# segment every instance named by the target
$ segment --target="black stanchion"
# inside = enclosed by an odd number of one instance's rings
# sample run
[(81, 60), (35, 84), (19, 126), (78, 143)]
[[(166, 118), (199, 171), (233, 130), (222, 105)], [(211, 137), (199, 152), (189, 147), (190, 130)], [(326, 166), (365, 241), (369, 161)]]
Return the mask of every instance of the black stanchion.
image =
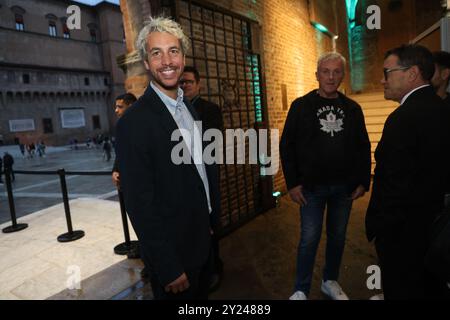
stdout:
[(1, 230), (5, 233), (10, 233), (19, 231), (24, 229), (28, 227), (28, 224), (23, 223), (19, 224), (17, 224), (13, 194), (12, 192), (11, 173), (9, 169), (5, 169), (5, 177), (6, 187), (7, 191), (11, 217), (12, 225)]
[(60, 178), (64, 206), (67, 224), (68, 228), (68, 232), (60, 235), (56, 238), (60, 242), (68, 242), (77, 240), (81, 238), (86, 234), (81, 230), (73, 231), (72, 226), (69, 203), (67, 188), (65, 176), (65, 170), (60, 168), (57, 172)]
[(127, 217), (124, 203), (123, 194), (119, 189), (118, 191), (119, 199), (122, 221), (124, 234), (125, 242), (121, 243), (114, 247), (114, 252), (119, 255), (124, 255), (131, 254), (135, 255), (135, 256), (139, 254), (138, 249), (139, 251), (138, 241), (130, 241), (130, 237), (129, 233)]

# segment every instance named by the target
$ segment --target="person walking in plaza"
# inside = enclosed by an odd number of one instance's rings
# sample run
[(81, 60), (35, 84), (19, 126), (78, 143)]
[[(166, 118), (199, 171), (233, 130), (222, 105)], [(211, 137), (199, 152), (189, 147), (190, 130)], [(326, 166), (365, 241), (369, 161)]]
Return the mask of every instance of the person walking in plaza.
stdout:
[[(197, 69), (191, 66), (185, 66), (180, 82), (180, 88), (183, 90), (184, 96), (188, 99), (195, 109), (202, 123), (203, 130), (204, 132), (210, 129), (216, 129), (222, 131), (223, 129), (223, 117), (219, 106), (216, 104), (202, 98), (200, 95), (201, 86), (200, 85), (200, 75)], [(223, 262), (220, 257), (219, 244), (219, 239), (217, 234), (217, 230), (213, 230), (212, 241), (214, 256), (214, 267), (211, 279), (210, 292), (217, 290), (220, 285), (223, 274)]]
[[(219, 185), (217, 179), (217, 166), (205, 164), (202, 158), (202, 141), (201, 134), (194, 120), (198, 120), (195, 110), (183, 96), (183, 92), (179, 87), (179, 81), (183, 71), (186, 53), (190, 43), (178, 23), (165, 17), (150, 18), (138, 35), (137, 47), (144, 64), (150, 75), (150, 83), (141, 97), (117, 122), (117, 151), (120, 175), (120, 185), (124, 192), (125, 205), (138, 238), (145, 263), (149, 267), (150, 279), (155, 299), (207, 299), (211, 275), (212, 261), (211, 233), (220, 211)], [(172, 153), (173, 149), (179, 145), (183, 146), (183, 159), (189, 159), (179, 165)], [(180, 133), (182, 140), (178, 143), (170, 138), (175, 134)]]
[(429, 50), (419, 45), (404, 45), (386, 52), (383, 66), (384, 76), (381, 81), (384, 88), (384, 99), (397, 101), (401, 105), (389, 115), (385, 123), (381, 139), (375, 151), (376, 164), (372, 192), (366, 215), (366, 233), (369, 241), (374, 241), (381, 271), (381, 278), (385, 300), (392, 300), (442, 298), (447, 289), (445, 283), (439, 281), (425, 269), (425, 258), (429, 243), (429, 233), (433, 222), (443, 208), (446, 179), (449, 172), (449, 161), (450, 139), (448, 119), (445, 115), (445, 104), (429, 84), (434, 72), (433, 56)]
[(22, 143), (20, 143), (19, 146), (19, 148), (23, 158), (25, 159), (26, 155), (25, 157), (25, 145)]
[(15, 176), (13, 168), (14, 163), (14, 159), (11, 154), (10, 154), (7, 152), (5, 152), (3, 158), (3, 164), (5, 173), (6, 175), (6, 171), (9, 171), (11, 175), (11, 180), (14, 181), (15, 181)]
[(316, 253), (321, 237), (324, 211), (327, 206), (327, 226), (326, 262), (324, 267), (321, 285), (321, 291), (333, 300), (345, 300), (349, 299), (337, 281), (345, 244), (346, 230), (353, 201), (364, 195), (369, 190), (371, 162), (370, 144), (361, 108), (357, 103), (338, 91), (340, 85), (344, 78), (346, 61), (341, 54), (333, 52), (322, 54), (318, 60), (316, 76), (320, 87), (295, 100), (291, 106), (285, 124), (280, 143), (280, 154), (285, 180), (291, 199), (300, 206), (301, 231), (297, 257), (297, 269), (294, 290), (291, 300), (306, 300), (310, 292)]
[(108, 137), (104, 139), (103, 146), (103, 158), (107, 161), (109, 162), (111, 158), (111, 155), (112, 147)]

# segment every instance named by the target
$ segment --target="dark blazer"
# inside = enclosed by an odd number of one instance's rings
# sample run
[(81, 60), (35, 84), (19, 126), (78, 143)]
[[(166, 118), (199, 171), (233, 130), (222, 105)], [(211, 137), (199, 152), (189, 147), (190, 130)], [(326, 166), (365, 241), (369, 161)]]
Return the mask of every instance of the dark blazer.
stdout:
[[(213, 213), (209, 214), (207, 198), (202, 181), (194, 163), (175, 165), (171, 159), (171, 151), (180, 141), (171, 141), (172, 132), (178, 128), (172, 116), (154, 90), (149, 85), (144, 94), (117, 122), (117, 154), (121, 179), (121, 185), (124, 195), (126, 208), (139, 240), (145, 263), (157, 277), (160, 283), (164, 286), (176, 279), (187, 270), (201, 267), (207, 260), (210, 249), (210, 229), (212, 224), (216, 223), (220, 208), (219, 189), (216, 166), (206, 165)], [(199, 120), (191, 105), (185, 101), (194, 119)]]
[(199, 117), (203, 123), (203, 127), (204, 131), (212, 128), (222, 130), (223, 128), (223, 119), (220, 107), (216, 104), (204, 99), (198, 96), (191, 100)]
[(118, 172), (119, 170), (119, 168), (117, 156), (115, 157), (117, 158), (115, 158), (112, 170), (112, 172)]
[(434, 92), (431, 85), (413, 92), (403, 104), (390, 114), (385, 123), (382, 137), (375, 151), (376, 166), (372, 193), (366, 216), (366, 232), (369, 242), (376, 237), (388, 239), (394, 236), (405, 237), (409, 236), (424, 237), (436, 215), (442, 209), (446, 177), (448, 173), (448, 151), (450, 147), (449, 120), (445, 116), (445, 107), (442, 101)]

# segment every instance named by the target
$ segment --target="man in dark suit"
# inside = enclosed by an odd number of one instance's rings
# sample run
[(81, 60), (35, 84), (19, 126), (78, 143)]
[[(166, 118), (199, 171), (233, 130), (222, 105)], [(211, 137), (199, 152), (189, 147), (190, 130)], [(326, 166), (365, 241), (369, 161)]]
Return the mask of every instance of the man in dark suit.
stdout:
[[(194, 110), (187, 100), (183, 100), (183, 93), (179, 86), (179, 81), (184, 67), (185, 55), (189, 45), (189, 41), (177, 23), (167, 18), (150, 18), (137, 38), (137, 47), (151, 78), (150, 84), (132, 108), (128, 109), (117, 124), (117, 145), (119, 168), (121, 176), (121, 187), (124, 191), (126, 208), (139, 240), (145, 262), (150, 268), (150, 279), (155, 299), (206, 299), (209, 285), (212, 262), (211, 234), (216, 215), (220, 209), (216, 166), (204, 164), (201, 157), (202, 149), (201, 134), (197, 125), (194, 121), (198, 119)], [(179, 152), (174, 152), (181, 144), (182, 148)], [(181, 142), (176, 137), (182, 136)]]
[(435, 71), (433, 76), (431, 80), (431, 83), (435, 90), (437, 95), (443, 99), (449, 109), (450, 107), (450, 96), (447, 91), (449, 85), (450, 79), (450, 53), (445, 51), (438, 51), (433, 53), (433, 57), (435, 66)]
[(223, 119), (220, 107), (216, 104), (204, 99), (200, 95), (201, 86), (200, 85), (200, 75), (197, 69), (191, 66), (185, 66), (183, 74), (180, 80), (180, 86), (183, 90), (184, 96), (191, 102), (202, 121), (204, 131), (212, 128), (222, 130), (223, 128)]
[[(117, 119), (119, 119), (132, 104), (138, 100), (132, 93), (125, 93), (117, 96), (115, 100), (114, 109)], [(112, 172), (112, 179), (113, 183), (120, 192), (122, 192), (120, 189), (120, 177), (118, 161), (117, 156), (116, 157), (113, 165)], [(132, 247), (128, 250), (127, 257), (130, 259), (135, 259), (140, 258), (139, 246), (137, 245)], [(148, 277), (148, 270), (145, 266), (141, 271), (141, 277), (147, 279)]]
[(429, 244), (428, 233), (431, 225), (436, 216), (442, 209), (448, 163), (448, 151), (450, 140), (447, 128), (448, 121), (444, 116), (444, 104), (429, 84), (435, 70), (432, 55), (425, 47), (415, 45), (405, 45), (386, 52), (384, 63), (384, 77), (381, 81), (384, 87), (385, 99), (397, 101), (401, 104), (386, 120), (382, 137), (375, 152), (376, 166), (372, 193), (366, 217), (366, 231), (369, 241), (375, 240), (375, 245), (381, 269), (381, 275), (385, 299), (419, 299), (439, 297), (445, 284), (439, 282), (424, 269), (424, 258)]
[[(137, 100), (135, 96), (131, 93), (126, 93), (120, 95), (116, 97), (115, 101), (114, 110), (117, 117), (119, 119), (132, 104)], [(112, 180), (114, 184), (117, 188), (119, 188), (120, 178), (118, 162), (116, 157), (113, 167), (112, 172)]]
[[(450, 53), (445, 51), (438, 51), (433, 53), (434, 62), (435, 66), (435, 72), (431, 81), (436, 93), (444, 102), (446, 106), (448, 123), (450, 123), (450, 95), (447, 91), (449, 86), (450, 78)], [(447, 183), (445, 205), (450, 208), (450, 176)]]
[[(184, 71), (180, 80), (180, 86), (183, 91), (184, 95), (194, 107), (202, 122), (203, 130), (214, 129), (223, 130), (223, 119), (220, 107), (216, 104), (202, 98), (200, 95), (201, 86), (200, 85), (200, 75), (197, 69), (191, 66), (185, 66)], [(210, 288), (210, 292), (216, 290), (220, 285), (223, 273), (223, 262), (220, 258), (219, 249), (219, 240), (216, 229), (212, 236), (212, 241), (214, 256), (214, 265)]]

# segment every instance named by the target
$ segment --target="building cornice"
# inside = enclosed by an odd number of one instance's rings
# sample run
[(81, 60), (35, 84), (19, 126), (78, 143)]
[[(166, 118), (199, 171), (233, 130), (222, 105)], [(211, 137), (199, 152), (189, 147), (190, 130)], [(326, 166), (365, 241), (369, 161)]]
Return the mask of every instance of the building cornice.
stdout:
[(110, 72), (103, 70), (84, 69), (78, 68), (72, 68), (58, 67), (41, 65), (21, 64), (2, 62), (0, 62), (0, 67), (21, 69), (40, 70), (50, 71), (57, 72), (83, 73), (89, 73), (109, 75), (111, 73)]

